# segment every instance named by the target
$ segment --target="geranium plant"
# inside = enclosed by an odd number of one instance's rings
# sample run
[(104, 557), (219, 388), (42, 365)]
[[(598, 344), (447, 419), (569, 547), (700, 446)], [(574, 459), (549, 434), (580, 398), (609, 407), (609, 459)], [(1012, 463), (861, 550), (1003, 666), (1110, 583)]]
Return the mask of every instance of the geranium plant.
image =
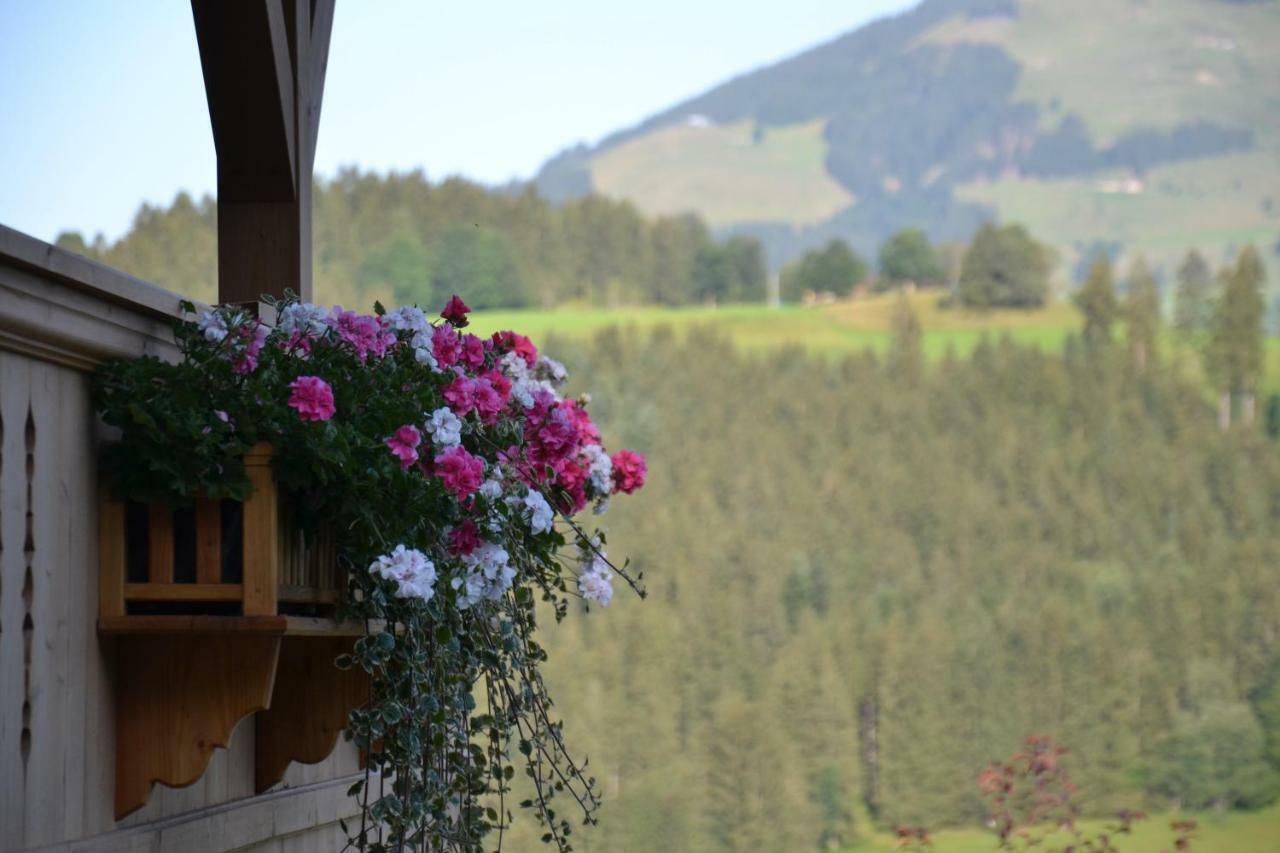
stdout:
[(189, 316), (174, 332), (184, 358), (173, 364), (150, 357), (107, 363), (95, 377), (96, 402), (105, 420), (122, 431), (106, 456), (107, 473), (119, 494), (133, 500), (187, 502), (199, 494), (243, 499), (250, 487), (241, 458), (257, 442), (270, 442), (277, 480), (301, 525), (333, 529), (349, 582), (342, 615), (363, 621), (366, 633), (335, 666), (361, 668), (370, 674), (370, 700), (351, 713), (347, 734), (367, 756), (365, 779), (351, 789), (362, 805), (361, 818), (346, 825), (351, 846), (361, 850), (469, 850), (498, 846), (514, 810), (513, 783), (527, 791), (520, 803), (542, 822), (543, 840), (568, 850), (572, 821), (552, 804), (557, 795), (571, 797), (585, 822), (593, 823), (599, 802), (594, 781), (569, 754), (538, 669), (547, 654), (535, 638), (540, 613), (563, 618), (572, 599), (607, 606), (618, 578), (643, 596), (639, 577), (607, 559), (604, 532), (585, 526), (618, 493), (632, 493), (645, 483), (645, 459), (630, 450), (608, 455), (581, 399), (562, 398), (565, 370), (513, 331), (482, 338), (466, 333), (468, 309), (456, 295), (435, 322), (415, 306), (365, 315), (284, 299), (271, 327), (243, 308), (225, 306)]

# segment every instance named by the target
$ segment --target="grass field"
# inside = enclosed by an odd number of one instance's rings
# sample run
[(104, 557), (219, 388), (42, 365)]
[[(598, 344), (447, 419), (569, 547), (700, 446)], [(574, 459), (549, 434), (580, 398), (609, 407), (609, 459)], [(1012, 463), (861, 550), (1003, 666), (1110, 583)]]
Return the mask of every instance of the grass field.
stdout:
[(763, 129), (757, 140), (754, 122), (745, 121), (721, 126), (676, 126), (663, 128), (612, 148), (593, 160), (591, 167), (594, 188), (608, 195), (631, 200), (647, 215), (677, 214), (697, 210), (713, 227), (732, 223), (778, 221), (806, 225), (825, 219), (854, 201), (850, 193), (825, 172), (826, 143), (823, 137), (823, 122), (817, 121), (794, 126)]
[[(896, 296), (882, 295), (824, 306), (770, 308), (762, 305), (674, 308), (645, 307), (612, 309), (568, 308), (545, 311), (532, 310), (479, 312), (472, 316), (476, 332), (486, 334), (502, 329), (517, 329), (540, 343), (553, 336), (582, 340), (611, 327), (631, 328), (643, 333), (668, 325), (678, 334), (707, 329), (726, 336), (745, 351), (797, 345), (815, 354), (840, 357), (870, 349), (882, 352), (889, 344)], [(984, 338), (995, 339), (1007, 334), (1012, 340), (1055, 352), (1081, 325), (1080, 315), (1072, 305), (1060, 302), (1036, 311), (997, 311), (982, 313), (940, 308), (938, 293), (917, 293), (908, 297), (922, 324), (926, 357), (939, 358), (951, 347), (960, 355), (966, 354)], [(1280, 391), (1280, 338), (1267, 340), (1267, 365), (1264, 388), (1267, 392)], [(1195, 353), (1178, 344), (1169, 335), (1164, 349), (1179, 358), (1179, 364), (1193, 373), (1199, 370)]]
[[(844, 355), (870, 349), (882, 350), (889, 344), (896, 296), (878, 296), (824, 306), (785, 306), (773, 309), (762, 305), (673, 308), (647, 307), (611, 309), (569, 308), (546, 311), (478, 312), (473, 323), (482, 332), (515, 327), (539, 340), (553, 334), (573, 338), (588, 337), (607, 327), (630, 327), (644, 332), (666, 324), (679, 333), (708, 328), (727, 336), (745, 350), (792, 345), (820, 354)], [(924, 328), (926, 353), (939, 357), (950, 345), (965, 353), (986, 336), (1008, 334), (1016, 340), (1056, 348), (1080, 324), (1079, 315), (1070, 305), (1060, 304), (1033, 312), (999, 311), (984, 314), (940, 309), (937, 303), (940, 295), (920, 293), (908, 297)]]
[[(1175, 816), (1195, 818), (1199, 824), (1191, 849), (1213, 853), (1273, 853), (1280, 850), (1280, 805), (1255, 812), (1231, 812), (1223, 814), (1196, 814)], [(1159, 853), (1173, 850), (1173, 834), (1168, 827), (1173, 815), (1160, 815), (1136, 824), (1133, 835), (1117, 837), (1115, 844), (1121, 853)], [(980, 829), (956, 829), (940, 831), (934, 836), (934, 850), (938, 853), (990, 853), (997, 849), (994, 834)], [(889, 853), (894, 850), (894, 839), (885, 833), (846, 849), (843, 853)], [(1107, 821), (1083, 821), (1080, 827), (1089, 835), (1105, 828)]]

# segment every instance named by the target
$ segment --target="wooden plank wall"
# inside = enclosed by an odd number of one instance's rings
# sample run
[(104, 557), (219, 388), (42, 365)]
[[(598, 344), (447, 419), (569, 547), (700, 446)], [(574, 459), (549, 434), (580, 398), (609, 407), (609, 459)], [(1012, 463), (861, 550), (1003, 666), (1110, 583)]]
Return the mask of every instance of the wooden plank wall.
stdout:
[[(101, 317), (112, 317), (110, 335), (93, 333), (95, 290), (112, 279), (99, 267), (92, 282), (67, 282), (65, 273), (46, 275), (6, 251), (18, 239), (8, 230), (0, 244), (0, 853), (16, 851), (252, 851), (288, 853), (339, 849), (336, 820), (353, 809), (345, 792), (359, 766), (354, 748), (342, 743), (325, 762), (308, 766), (292, 765), (277, 790), (253, 797), (254, 733), (252, 716), (239, 724), (227, 750), (217, 750), (202, 779), (182, 790), (157, 786), (146, 807), (117, 824), (112, 817), (114, 757), (111, 642), (95, 631), (97, 592), (97, 427), (89, 396), (89, 369), (104, 353), (87, 349), (89, 340), (130, 352), (156, 351), (157, 341), (141, 330), (156, 326), (155, 310), (122, 308), (120, 294), (102, 294)], [(71, 262), (55, 249), (23, 236), (19, 248), (65, 269)], [(85, 352), (67, 332), (85, 325)], [(41, 323), (49, 326), (49, 341), (41, 341)]]

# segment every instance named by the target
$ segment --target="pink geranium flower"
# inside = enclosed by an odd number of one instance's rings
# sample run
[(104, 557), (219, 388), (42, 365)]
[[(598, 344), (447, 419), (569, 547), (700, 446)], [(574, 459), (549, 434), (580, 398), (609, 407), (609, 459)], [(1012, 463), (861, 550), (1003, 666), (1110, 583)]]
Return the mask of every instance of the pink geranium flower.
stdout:
[(478, 528), (474, 521), (467, 519), (449, 532), (449, 551), (456, 556), (466, 556), (475, 551), (482, 543)]
[(461, 359), (463, 363), (477, 371), (483, 368), (485, 363), (485, 352), (484, 342), (475, 335), (467, 334), (462, 337), (463, 349)]
[(245, 348), (243, 352), (233, 366), (233, 371), (239, 375), (246, 375), (257, 370), (259, 357), (270, 331), (268, 327), (255, 320), (250, 324), (242, 325), (238, 331), (241, 341)]
[(364, 362), (371, 354), (380, 359), (397, 340), (394, 332), (386, 324), (382, 318), (371, 315), (361, 315), (335, 306), (332, 317), (327, 320), (340, 339), (354, 351), (360, 361)]
[(561, 405), (568, 413), (577, 431), (578, 439), (581, 444), (600, 443), (601, 439), (598, 429), (594, 424), (586, 409), (573, 400), (566, 400)]
[(622, 450), (612, 456), (613, 472), (615, 491), (631, 494), (643, 486), (647, 475), (647, 465), (644, 455), (628, 450)]
[(439, 476), (447, 490), (460, 500), (477, 492), (483, 482), (484, 472), (484, 461), (459, 446), (447, 450), (435, 457), (435, 473)]
[(398, 458), (402, 469), (407, 469), (418, 461), (419, 455), (417, 449), (421, 443), (422, 438), (419, 430), (414, 425), (404, 425), (397, 429), (395, 433), (384, 441), (393, 454)]
[(463, 417), (476, 407), (474, 388), (475, 380), (464, 376), (460, 376), (442, 390), (442, 395), (452, 411), (459, 417)]
[(456, 293), (450, 299), (440, 315), (451, 325), (456, 328), (462, 328), (467, 326), (469, 322), (467, 318), (470, 309)]
[(451, 326), (443, 325), (435, 328), (432, 334), (432, 351), (438, 365), (441, 369), (452, 367), (457, 364), (462, 354), (463, 344), (460, 336)]
[(321, 378), (313, 376), (300, 376), (288, 385), (292, 393), (287, 404), (295, 410), (303, 421), (327, 421), (334, 416), (336, 410), (331, 386)]
[(502, 352), (516, 352), (525, 362), (528, 367), (533, 368), (537, 362), (537, 348), (528, 337), (519, 334), (512, 331), (501, 331), (495, 333), (492, 338), (493, 345)]

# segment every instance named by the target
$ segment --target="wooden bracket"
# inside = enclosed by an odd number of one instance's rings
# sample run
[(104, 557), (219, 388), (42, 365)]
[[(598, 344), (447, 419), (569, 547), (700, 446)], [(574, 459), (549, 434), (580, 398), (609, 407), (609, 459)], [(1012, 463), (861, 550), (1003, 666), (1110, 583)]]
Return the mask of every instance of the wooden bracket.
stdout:
[(236, 723), (247, 715), (270, 707), (281, 643), (280, 636), (225, 634), (220, 635), (120, 636), (118, 640), (119, 663), (115, 693), (116, 754), (115, 815), (118, 820), (145, 804), (156, 781), (179, 788), (190, 784), (202, 776), (215, 747), (226, 747)]
[(277, 686), (271, 706), (256, 715), (255, 791), (260, 794), (281, 781), (290, 762), (315, 763), (324, 760), (333, 750), (352, 710), (367, 701), (369, 693), (368, 676), (362, 669), (338, 670), (334, 664), (335, 657), (352, 651), (353, 638), (311, 638), (287, 636), (283, 639)]

